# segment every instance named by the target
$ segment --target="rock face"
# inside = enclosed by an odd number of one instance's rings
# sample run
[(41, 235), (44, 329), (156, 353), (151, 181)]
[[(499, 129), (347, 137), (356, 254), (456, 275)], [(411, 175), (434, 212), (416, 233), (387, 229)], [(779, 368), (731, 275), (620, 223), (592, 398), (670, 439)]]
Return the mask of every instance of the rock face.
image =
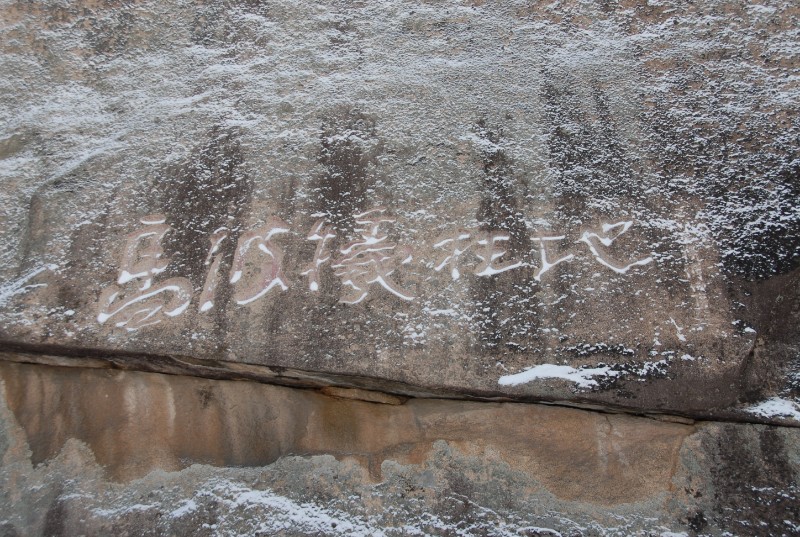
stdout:
[(578, 401), (699, 417), (729, 417), (777, 397), (787, 412), (761, 415), (796, 419), (798, 353), (800, 226), (797, 156), (796, 5), (698, 5), (688, 9), (659, 5), (512, 4), (502, 7), (456, 3), (444, 6), (210, 2), (188, 10), (181, 3), (43, 5), (11, 2), (3, 5), (3, 272), (2, 339), (19, 350), (46, 352), (90, 349), (97, 355), (179, 356), (221, 367), (243, 364), (313, 371), (331, 380), (347, 376), (406, 384), (428, 391), (525, 400)]
[[(340, 528), (313, 525), (302, 531), (329, 533), (396, 528), (407, 515), (421, 532), (457, 532), (460, 508), (477, 534), (506, 523), (506, 533), (667, 531), (755, 533), (796, 533), (800, 525), (794, 506), (800, 400), (800, 186), (797, 58), (799, 9), (794, 3), (552, 2), (341, 2), (175, 1), (42, 3), (5, 0), (0, 5), (0, 359), (8, 411), (4, 493), (15, 497), (6, 511), (14, 531), (37, 533), (183, 532), (188, 524), (225, 534), (258, 532), (239, 517), (234, 488), (271, 514), (313, 504), (316, 524), (337, 516), (316, 508), (335, 498)], [(157, 500), (183, 514), (170, 521), (123, 503), (154, 483), (178, 488)], [(53, 503), (45, 521), (17, 500), (43, 478), (41, 501)], [(29, 464), (50, 464), (62, 479), (85, 467), (73, 491)], [(226, 483), (202, 499), (191, 492), (200, 482)], [(314, 471), (337, 477), (337, 484), (312, 482)], [(220, 504), (231, 526), (212, 527)], [(464, 470), (463, 485), (451, 484), (456, 467)], [(68, 499), (86, 493), (94, 503)]]
[(798, 429), (738, 424), (678, 423), (541, 405), (416, 399), (388, 400), (360, 391), (339, 390), (335, 395), (248, 382), (222, 381), (147, 373), (0, 363), (0, 376), (5, 387), (2, 423), (4, 434), (0, 512), (9, 528), (25, 529), (20, 534), (69, 535), (159, 535), (170, 534), (231, 535), (279, 534), (294, 535), (614, 535), (691, 534), (795, 535), (800, 517), (800, 435)]

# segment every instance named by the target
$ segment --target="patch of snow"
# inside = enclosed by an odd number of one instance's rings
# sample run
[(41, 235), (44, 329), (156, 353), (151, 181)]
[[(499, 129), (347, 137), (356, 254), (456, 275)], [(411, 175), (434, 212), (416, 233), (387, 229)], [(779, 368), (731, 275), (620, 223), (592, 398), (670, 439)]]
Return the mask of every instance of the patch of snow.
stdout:
[(192, 499), (186, 500), (182, 506), (176, 509), (169, 514), (170, 517), (175, 518), (179, 518), (196, 510), (197, 510), (198, 506), (196, 502)]
[(258, 526), (252, 534), (270, 533), (291, 528), (293, 531), (318, 532), (328, 535), (341, 535), (371, 537), (382, 537), (386, 535), (383, 530), (368, 523), (360, 518), (334, 508), (329, 508), (310, 502), (299, 503), (289, 498), (276, 494), (270, 490), (258, 490), (246, 488), (229, 480), (214, 482), (211, 491), (200, 491), (201, 495), (209, 494), (215, 496), (230, 508), (248, 510), (259, 507), (270, 509), (270, 516), (258, 519)]
[(676, 321), (671, 317), (670, 316), (670, 320), (675, 327), (676, 329), (676, 334), (678, 338), (681, 342), (685, 342), (686, 341), (686, 337), (684, 336), (682, 331), (682, 327), (678, 325)]
[(612, 370), (609, 366), (590, 368), (576, 369), (570, 366), (551, 364), (542, 364), (515, 374), (502, 376), (497, 382), (503, 386), (514, 386), (540, 379), (547, 378), (558, 378), (574, 382), (579, 386), (583, 388), (588, 388), (598, 385), (593, 377), (602, 376), (619, 376), (621, 372)]
[(131, 505), (110, 509), (93, 509), (93, 514), (104, 517), (118, 517), (123, 514), (140, 511), (146, 511), (152, 509), (158, 508), (158, 505), (152, 504), (135, 504)]
[(443, 316), (458, 317), (458, 313), (453, 308), (445, 309), (426, 309), (422, 310), (432, 316)]
[(797, 402), (779, 397), (773, 397), (756, 405), (746, 408), (745, 411), (755, 415), (767, 418), (780, 417), (787, 417), (795, 420), (800, 421), (800, 406)]

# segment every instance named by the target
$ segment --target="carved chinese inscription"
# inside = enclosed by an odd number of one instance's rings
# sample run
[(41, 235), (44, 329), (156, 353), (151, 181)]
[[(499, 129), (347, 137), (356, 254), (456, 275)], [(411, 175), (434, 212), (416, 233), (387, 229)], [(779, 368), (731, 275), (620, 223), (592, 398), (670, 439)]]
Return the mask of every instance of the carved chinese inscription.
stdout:
[(548, 237), (534, 237), (533, 240), (539, 243), (540, 255), (540, 265), (534, 277), (535, 281), (541, 281), (542, 276), (547, 272), (559, 264), (574, 259), (574, 254), (570, 254), (554, 259), (550, 259), (548, 252), (549, 251), (548, 242), (558, 242), (564, 240), (566, 236), (550, 236)]
[(471, 236), (471, 232), (467, 230), (457, 230), (455, 233), (442, 237), (434, 243), (433, 247), (446, 249), (446, 252), (434, 266), (434, 270), (440, 271), (447, 266), (451, 266), (451, 275), (453, 280), (460, 279), (459, 262), (460, 257), (472, 246)]
[(362, 227), (355, 229), (362, 237), (340, 251), (340, 255), (332, 266), (336, 275), (340, 277), (343, 285), (347, 288), (347, 295), (340, 300), (349, 304), (357, 304), (367, 296), (369, 286), (376, 283), (399, 298), (410, 301), (414, 298), (390, 279), (398, 263), (395, 254), (396, 244), (387, 241), (388, 237), (379, 230), (381, 224), (394, 223), (395, 219), (386, 217), (384, 208), (377, 208), (355, 216), (356, 223)]
[[(316, 244), (312, 260), (299, 274), (308, 278), (308, 290), (319, 292), (321, 271), (327, 266), (342, 282), (341, 303), (358, 305), (375, 289), (387, 292), (404, 301), (414, 301), (415, 295), (397, 283), (396, 272), (414, 259), (410, 248), (390, 241), (387, 228), (396, 222), (382, 206), (354, 215), (356, 239), (341, 248), (334, 248), (336, 233), (332, 225), (323, 219), (315, 221), (305, 239)], [(97, 321), (103, 324), (112, 319), (115, 326), (133, 330), (155, 324), (186, 311), (192, 299), (193, 289), (188, 279), (179, 277), (157, 281), (157, 276), (168, 267), (170, 260), (164, 257), (161, 241), (170, 230), (163, 215), (151, 215), (140, 220), (143, 226), (126, 237), (118, 280), (101, 292)], [(284, 273), (284, 251), (280, 244), (281, 236), (291, 233), (289, 225), (273, 215), (262, 226), (244, 233), (238, 238), (228, 279), (234, 287), (233, 300), (240, 305), (252, 304), (274, 290), (287, 291), (291, 283)], [(425, 264), (438, 273), (447, 268), (453, 281), (460, 278), (463, 265), (470, 263), (470, 271), (477, 277), (492, 276), (527, 266), (525, 262), (509, 258), (504, 244), (511, 237), (505, 232), (458, 229), (438, 238), (432, 245), (437, 260)], [(586, 230), (571, 248), (564, 248), (565, 235), (535, 236), (530, 238), (538, 247), (538, 262), (534, 278), (538, 282), (557, 266), (574, 261), (579, 253), (577, 245), (584, 245), (594, 260), (618, 274), (625, 274), (634, 267), (647, 265), (653, 261), (652, 256), (627, 262), (619, 262), (614, 242), (631, 228), (633, 221), (602, 224), (599, 230)], [(205, 265), (207, 272), (198, 303), (199, 313), (207, 312), (213, 308), (218, 285), (221, 277), (222, 243), (230, 239), (230, 229), (222, 227), (211, 233)]]
[[(284, 291), (288, 289), (288, 284), (282, 269), (284, 251), (272, 240), (273, 236), (290, 232), (287, 225), (276, 217), (271, 217), (265, 225), (256, 230), (245, 233), (240, 238), (237, 246), (230, 277), (230, 283), (235, 284), (242, 280), (234, 295), (234, 300), (241, 305), (248, 304), (263, 296), (275, 287), (279, 287)], [(242, 279), (245, 272), (251, 272), (250, 277)]]
[(306, 240), (318, 242), (311, 265), (301, 274), (309, 277), (309, 290), (314, 291), (319, 291), (320, 271), (322, 265), (331, 259), (331, 254), (327, 244), (331, 240), (335, 238), (335, 234), (332, 231), (332, 226), (328, 225), (323, 219), (316, 222)]
[(164, 280), (154, 284), (153, 279), (167, 268), (170, 259), (164, 258), (161, 243), (163, 238), (170, 229), (163, 215), (152, 215), (141, 219), (143, 227), (128, 235), (123, 253), (123, 257), (117, 284), (105, 288), (100, 295), (98, 321), (101, 325), (112, 319), (117, 327), (123, 327), (131, 331), (161, 322), (167, 318), (178, 316), (188, 308), (192, 297), (192, 286), (187, 278), (177, 277)]
[(223, 227), (214, 231), (210, 239), (211, 245), (205, 264), (208, 269), (206, 279), (200, 299), (199, 303), (201, 312), (205, 312), (213, 308), (216, 290), (219, 280), (219, 268), (221, 260), (220, 249), (222, 242), (228, 239), (229, 233), (227, 228)]
[(613, 224), (602, 224), (602, 234), (591, 232), (584, 232), (579, 241), (586, 244), (597, 261), (603, 265), (620, 274), (624, 274), (634, 266), (649, 264), (652, 260), (651, 256), (646, 258), (632, 262), (626, 265), (622, 266), (612, 260), (607, 252), (601, 252), (598, 247), (598, 243), (606, 248), (610, 247), (617, 238), (628, 231), (634, 222), (631, 221), (625, 221)]

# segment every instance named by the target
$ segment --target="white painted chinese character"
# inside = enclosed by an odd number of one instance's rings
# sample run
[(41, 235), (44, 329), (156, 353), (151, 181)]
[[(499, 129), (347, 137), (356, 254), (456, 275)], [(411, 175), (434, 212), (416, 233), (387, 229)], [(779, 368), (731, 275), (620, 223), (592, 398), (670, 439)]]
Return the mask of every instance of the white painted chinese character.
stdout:
[(501, 247), (498, 243), (502, 241), (506, 241), (510, 240), (510, 235), (500, 232), (483, 232), (476, 243), (481, 247), (477, 249), (476, 254), (479, 258), (481, 262), (475, 270), (475, 274), (479, 276), (488, 276), (502, 273), (525, 265), (520, 261), (515, 262), (511, 261), (504, 263), (496, 264), (497, 260), (505, 254), (506, 250)]
[[(191, 282), (187, 278), (177, 277), (168, 279), (153, 285), (153, 277), (165, 270), (169, 263), (169, 259), (164, 258), (161, 240), (170, 229), (163, 215), (151, 215), (141, 219), (144, 226), (127, 237), (117, 284), (108, 287), (102, 291), (99, 300), (98, 323), (103, 324), (113, 318), (117, 327), (124, 327), (129, 331), (134, 331), (147, 326), (156, 324), (170, 317), (175, 317), (186, 311), (191, 300), (192, 290)], [(121, 286), (131, 282), (138, 282), (138, 288), (133, 294), (126, 294)]]
[(199, 312), (205, 312), (213, 308), (216, 290), (219, 280), (219, 268), (222, 256), (219, 252), (222, 242), (228, 238), (229, 234), (229, 229), (222, 227), (213, 232), (210, 238), (211, 246), (204, 265), (209, 268), (199, 302)]
[[(388, 236), (380, 232), (380, 225), (384, 223), (394, 223), (394, 219), (384, 216), (385, 208), (377, 208), (354, 216), (356, 223), (362, 226), (355, 229), (363, 238), (340, 250), (341, 255), (332, 266), (336, 275), (340, 277), (344, 286), (348, 287), (348, 294), (339, 301), (349, 304), (356, 304), (362, 301), (368, 294), (367, 288), (372, 284), (377, 283), (394, 295), (409, 302), (415, 298), (400, 288), (389, 278), (395, 269), (397, 257), (395, 244), (386, 242)], [(411, 256), (405, 251), (402, 263), (410, 262)]]
[[(287, 226), (281, 219), (273, 216), (269, 218), (266, 224), (258, 230), (247, 232), (239, 238), (230, 275), (230, 283), (235, 284), (242, 282), (234, 294), (234, 300), (241, 305), (246, 305), (258, 299), (275, 287), (279, 287), (284, 291), (288, 289), (287, 280), (282, 272), (283, 254), (282, 249), (273, 243), (272, 238), (276, 235), (290, 232)], [(247, 263), (254, 255), (262, 257), (258, 262), (250, 264)], [(243, 279), (246, 271), (249, 277)], [(257, 272), (257, 277), (253, 277), (253, 272)]]
[(467, 230), (457, 230), (456, 232), (443, 236), (433, 244), (433, 248), (446, 248), (447, 250), (435, 265), (434, 270), (438, 272), (448, 265), (451, 267), (451, 276), (453, 280), (459, 280), (460, 274), (458, 264), (461, 255), (467, 251), (473, 244), (471, 237), (471, 232)]
[(631, 227), (633, 223), (632, 221), (623, 221), (618, 223), (602, 225), (602, 235), (597, 233), (587, 231), (583, 233), (578, 242), (584, 242), (589, 248), (592, 254), (598, 262), (616, 272), (620, 274), (624, 274), (630, 269), (635, 266), (646, 265), (653, 261), (652, 257), (648, 257), (640, 260), (635, 261), (621, 267), (615, 262), (605, 253), (600, 251), (599, 244), (607, 248), (611, 246), (614, 241)]
[(564, 236), (550, 236), (548, 237), (534, 237), (531, 239), (540, 243), (540, 256), (541, 264), (533, 278), (537, 281), (541, 281), (541, 277), (552, 268), (563, 262), (569, 261), (575, 257), (572, 253), (561, 257), (553, 261), (550, 261), (548, 254), (547, 242), (560, 241), (564, 239)]
[(319, 291), (320, 266), (331, 259), (331, 253), (326, 243), (336, 237), (332, 230), (332, 226), (326, 225), (324, 220), (319, 220), (313, 227), (307, 239), (318, 242), (311, 265), (304, 271), (301, 274), (309, 277), (309, 289), (312, 291)]
[(169, 261), (161, 258), (164, 253), (160, 243), (170, 228), (166, 223), (166, 217), (162, 215), (150, 215), (139, 220), (145, 226), (127, 236), (120, 272), (117, 283), (123, 285), (133, 280), (141, 280), (141, 290), (147, 290), (151, 285), (153, 276), (162, 272), (166, 269)]

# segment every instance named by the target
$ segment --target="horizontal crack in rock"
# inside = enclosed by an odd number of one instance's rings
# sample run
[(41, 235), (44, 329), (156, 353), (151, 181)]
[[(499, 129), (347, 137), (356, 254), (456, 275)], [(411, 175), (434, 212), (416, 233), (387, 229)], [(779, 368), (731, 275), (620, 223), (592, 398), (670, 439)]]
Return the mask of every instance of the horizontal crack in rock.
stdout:
[(708, 421), (738, 423), (757, 423), (798, 428), (795, 424), (771, 420), (754, 415), (750, 417), (730, 410), (684, 413), (668, 412), (647, 408), (634, 408), (601, 404), (591, 401), (568, 401), (506, 394), (477, 389), (461, 392), (357, 375), (321, 373), (286, 367), (214, 361), (179, 355), (163, 355), (92, 348), (0, 341), (0, 361), (93, 369), (104, 368), (147, 372), (221, 380), (241, 380), (301, 389), (315, 389), (332, 396), (358, 399), (379, 403), (402, 404), (409, 398), (419, 398), (550, 405), (603, 413), (635, 415), (661, 421), (692, 424), (696, 421)]

